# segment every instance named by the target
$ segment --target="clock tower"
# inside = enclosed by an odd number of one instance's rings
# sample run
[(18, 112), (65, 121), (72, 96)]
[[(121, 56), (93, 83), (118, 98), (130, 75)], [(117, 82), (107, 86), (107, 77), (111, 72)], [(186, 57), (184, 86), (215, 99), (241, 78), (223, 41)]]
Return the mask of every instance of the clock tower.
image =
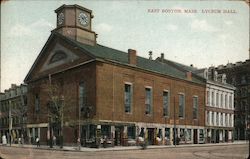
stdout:
[(93, 19), (92, 11), (86, 8), (82, 7), (78, 5), (63, 5), (54, 11), (57, 13), (57, 27), (55, 30), (63, 35), (71, 38), (79, 42), (90, 45), (96, 45), (96, 33), (92, 31), (92, 17)]

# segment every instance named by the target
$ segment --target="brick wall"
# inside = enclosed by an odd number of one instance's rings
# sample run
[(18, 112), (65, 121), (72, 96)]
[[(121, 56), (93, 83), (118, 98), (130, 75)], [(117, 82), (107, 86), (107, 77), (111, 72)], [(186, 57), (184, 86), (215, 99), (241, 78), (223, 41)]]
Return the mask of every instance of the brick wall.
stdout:
[[(165, 123), (165, 119), (167, 124), (169, 124), (174, 117), (174, 99), (175, 97), (176, 115), (176, 119), (177, 124), (197, 125), (204, 126), (204, 109), (205, 103), (204, 99), (205, 89), (205, 85), (200, 85), (192, 83), (188, 81), (180, 80), (169, 77), (165, 77), (150, 73), (135, 70), (104, 63), (97, 65), (97, 86), (96, 84), (97, 92), (97, 118), (103, 120), (125, 121), (134, 122)], [(133, 91), (133, 96), (132, 113), (125, 113), (124, 108), (124, 82), (128, 82), (132, 83)], [(150, 116), (145, 114), (145, 86), (149, 86), (152, 87), (153, 93), (153, 112)], [(170, 117), (166, 118), (166, 120), (163, 116), (163, 99), (162, 94), (164, 90), (169, 90), (171, 96), (170, 101)], [(182, 119), (178, 119), (178, 93), (184, 93), (186, 101), (185, 108), (185, 114), (186, 118)], [(193, 97), (194, 95), (198, 96), (199, 100), (198, 108), (199, 110), (198, 116), (198, 120), (193, 120)]]

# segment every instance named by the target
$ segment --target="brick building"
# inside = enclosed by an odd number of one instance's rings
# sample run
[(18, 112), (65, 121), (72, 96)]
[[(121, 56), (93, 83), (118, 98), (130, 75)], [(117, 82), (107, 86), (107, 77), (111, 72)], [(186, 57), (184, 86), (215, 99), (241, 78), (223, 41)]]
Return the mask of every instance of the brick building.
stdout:
[(2, 140), (2, 136), (4, 135), (8, 138), (8, 142), (9, 144), (9, 136), (11, 135), (12, 142), (17, 142), (17, 138), (22, 137), (22, 133), (24, 138), (26, 134), (25, 129), (27, 118), (27, 86), (23, 84), (19, 86), (12, 84), (10, 89), (6, 90), (2, 93), (0, 95), (0, 134), (1, 138), (0, 141)]
[(197, 76), (175, 68), (170, 65), (138, 56), (136, 50), (128, 49), (127, 53), (97, 44), (96, 39), (96, 34), (92, 30), (92, 11), (83, 7), (76, 5), (63, 5), (56, 10), (57, 16), (57, 28), (53, 30), (48, 40), (33, 65), (26, 77), (25, 81), (28, 85), (28, 104), (29, 106), (28, 117), (29, 138), (39, 136), (42, 143), (46, 143), (47, 140), (51, 138), (52, 133), (58, 138), (57, 126), (50, 122), (48, 106), (50, 102), (49, 91), (49, 85), (57, 85), (59, 94), (58, 98), (64, 106), (63, 113), (63, 131), (65, 144), (75, 144), (80, 136), (82, 145), (86, 146), (90, 146), (94, 143), (102, 142), (103, 137), (106, 142), (112, 145), (129, 145), (136, 144), (138, 137), (147, 140), (149, 144), (173, 144), (173, 137), (177, 135), (181, 143), (204, 143), (205, 119), (204, 120), (205, 109), (205, 80)]

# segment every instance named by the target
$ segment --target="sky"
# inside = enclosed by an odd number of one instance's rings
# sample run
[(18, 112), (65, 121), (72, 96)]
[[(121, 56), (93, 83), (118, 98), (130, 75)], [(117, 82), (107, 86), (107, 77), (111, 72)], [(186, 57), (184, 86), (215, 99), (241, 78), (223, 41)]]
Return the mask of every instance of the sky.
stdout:
[(1, 4), (1, 91), (10, 88), (12, 83), (21, 84), (51, 33), (56, 26), (56, 13), (53, 11), (64, 4), (78, 4), (93, 11), (92, 28), (98, 35), (97, 43), (126, 52), (129, 48), (137, 50), (137, 55), (148, 58), (148, 51), (153, 51), (153, 59), (158, 58), (162, 52), (167, 59), (188, 65), (192, 64), (196, 67), (201, 68), (230, 63), (234, 63), (238, 61), (244, 61), (249, 58), (249, 7), (245, 2), (235, 1), (198, 1), (194, 0), (176, 1), (134, 0), (136, 1), (116, 0), (108, 0), (104, 1), (93, 0), (89, 1), (81, 0), (69, 0), (65, 1), (57, 0), (24, 0), (20, 1), (14, 0), (10, 0)]

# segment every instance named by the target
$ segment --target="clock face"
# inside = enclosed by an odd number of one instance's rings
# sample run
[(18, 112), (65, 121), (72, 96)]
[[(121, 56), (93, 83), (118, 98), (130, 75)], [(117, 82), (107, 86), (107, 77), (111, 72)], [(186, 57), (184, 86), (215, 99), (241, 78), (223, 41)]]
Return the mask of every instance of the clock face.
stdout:
[(64, 14), (61, 12), (58, 16), (58, 23), (59, 25), (63, 23), (64, 19)]
[(88, 18), (87, 14), (83, 13), (80, 13), (78, 19), (81, 25), (86, 26), (89, 24), (89, 16)]

